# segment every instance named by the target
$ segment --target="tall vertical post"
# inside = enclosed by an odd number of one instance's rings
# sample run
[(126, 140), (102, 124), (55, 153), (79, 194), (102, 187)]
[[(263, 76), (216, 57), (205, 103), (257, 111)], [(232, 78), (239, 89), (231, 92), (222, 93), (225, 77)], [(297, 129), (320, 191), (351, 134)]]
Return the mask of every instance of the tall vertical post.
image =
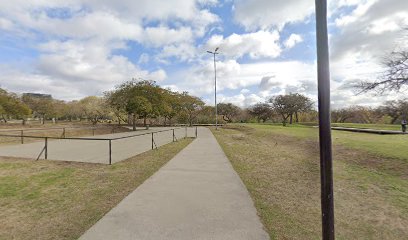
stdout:
[(175, 129), (173, 127), (172, 131), (173, 137), (173, 143), (175, 140)]
[(216, 54), (220, 54), (217, 52), (219, 48), (218, 46), (217, 48), (215, 48), (214, 52), (210, 51), (207, 51), (207, 53), (213, 54), (214, 70), (214, 83), (215, 81), (214, 87), (215, 91), (214, 93), (215, 99), (214, 97), (215, 103), (215, 118), (216, 130), (218, 130), (218, 120), (217, 103), (217, 84), (216, 63), (215, 58)]
[(185, 138), (187, 138), (187, 125), (185, 128)]
[(319, 130), (320, 158), (321, 190), (322, 231), (322, 240), (331, 240), (335, 239), (334, 228), (334, 211), (333, 188), (332, 152), (331, 131), (330, 102), (330, 81), (329, 58), (327, 24), (327, 0), (315, 0), (316, 14), (316, 32), (317, 54), (318, 89)]
[(215, 94), (214, 92), (215, 98), (214, 98), (215, 100), (215, 116), (216, 130), (218, 130), (218, 120), (217, 103), (217, 87), (216, 70), (216, 62), (215, 57), (216, 53), (214, 51), (213, 57), (214, 55), (214, 73), (215, 85), (214, 83), (215, 87), (214, 86), (215, 90)]
[(23, 130), (20, 131), (21, 139), (21, 144), (24, 144), (24, 137)]
[(45, 137), (45, 159), (49, 158), (48, 157), (48, 137)]
[(153, 131), (151, 134), (151, 141), (152, 139), (151, 144), (151, 148), (153, 151), (154, 147), (154, 140)]
[(195, 138), (197, 138), (198, 132), (197, 126), (196, 125), (195, 134)]
[(110, 138), (109, 140), (109, 165), (113, 164), (112, 163), (112, 143), (111, 145), (112, 140)]

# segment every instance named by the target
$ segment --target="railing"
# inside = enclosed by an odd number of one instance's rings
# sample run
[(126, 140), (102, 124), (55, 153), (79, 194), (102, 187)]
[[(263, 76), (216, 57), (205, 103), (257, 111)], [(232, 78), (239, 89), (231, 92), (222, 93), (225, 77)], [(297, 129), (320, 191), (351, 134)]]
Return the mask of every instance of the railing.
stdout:
[[(0, 134), (0, 137), (23, 138), (22, 139), (26, 138), (43, 139), (44, 141), (44, 146), (41, 150), (36, 160), (39, 160), (44, 153), (44, 159), (48, 159), (49, 139), (56, 140), (69, 140), (92, 141), (103, 141), (108, 142), (109, 151), (109, 165), (113, 164), (112, 163), (112, 141), (116, 141), (124, 139), (134, 138), (142, 136), (151, 135), (151, 150), (159, 148), (156, 143), (155, 134), (172, 131), (172, 142), (178, 141), (177, 136), (176, 138), (175, 130), (184, 129), (180, 127), (181, 128), (176, 128), (160, 130), (151, 132), (142, 133), (131, 135), (118, 137), (108, 138), (100, 138), (78, 137), (62, 137), (42, 136), (20, 135), (16, 135)], [(185, 131), (184, 138), (188, 137), (187, 131), (187, 127), (184, 127)], [(195, 127), (195, 138), (197, 138), (198, 132), (197, 127)], [(21, 143), (24, 143), (24, 140), (21, 140)]]

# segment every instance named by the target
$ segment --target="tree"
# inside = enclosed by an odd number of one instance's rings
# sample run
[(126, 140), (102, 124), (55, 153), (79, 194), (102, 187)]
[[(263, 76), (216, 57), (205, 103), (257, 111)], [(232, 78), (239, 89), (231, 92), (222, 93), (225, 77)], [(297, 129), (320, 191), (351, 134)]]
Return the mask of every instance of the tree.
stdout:
[(379, 109), (382, 113), (387, 115), (391, 117), (391, 122), (392, 124), (396, 123), (398, 119), (406, 119), (406, 118), (408, 114), (408, 101), (404, 100), (395, 100), (393, 101), (387, 101), (384, 106), (379, 107)]
[(401, 50), (392, 52), (384, 59), (382, 63), (386, 70), (379, 76), (378, 80), (373, 82), (365, 81), (360, 82), (357, 86), (362, 92), (366, 92), (375, 90), (380, 93), (383, 93), (387, 91), (400, 91), (402, 87), (408, 85), (408, 50)]
[(163, 98), (165, 90), (160, 87), (153, 81), (141, 80), (138, 81), (134, 79), (124, 83), (119, 86), (113, 91), (105, 94), (108, 102), (117, 112), (124, 111), (128, 113), (128, 115), (133, 115), (133, 112), (128, 111), (134, 107), (127, 107), (127, 104), (129, 104), (131, 99), (132, 99), (136, 96), (144, 97), (151, 105), (151, 111), (146, 115), (141, 116), (144, 120), (144, 124), (146, 127), (146, 121), (148, 117), (154, 118), (162, 115), (168, 105), (166, 105)]
[(44, 125), (46, 116), (53, 116), (55, 113), (55, 107), (54, 102), (52, 98), (37, 97), (33, 97), (28, 95), (23, 95), (22, 99), (24, 103), (28, 105), (31, 110), (32, 110), (35, 117), (39, 117), (41, 119), (42, 125), (43, 123)]
[(126, 105), (126, 110), (128, 113), (132, 113), (133, 117), (133, 129), (135, 132), (136, 128), (136, 115), (143, 117), (145, 119), (152, 111), (152, 106), (151, 104), (145, 97), (141, 96), (133, 96), (133, 97), (129, 99)]
[(116, 118), (118, 122), (119, 126), (121, 123), (121, 121), (126, 122), (128, 121), (126, 108), (127, 96), (123, 90), (119, 89), (118, 89), (114, 91), (104, 92), (104, 97), (106, 102), (110, 107), (113, 114)]
[(223, 120), (229, 123), (232, 122), (233, 118), (239, 115), (241, 110), (238, 106), (236, 106), (231, 103), (219, 103), (218, 105), (217, 103), (218, 113), (223, 116)]
[(200, 111), (204, 105), (204, 103), (201, 99), (197, 97), (191, 96), (186, 92), (182, 92), (180, 100), (181, 100), (181, 108), (183, 112), (187, 115), (187, 122), (188, 122), (191, 127), (193, 123)]
[(349, 111), (351, 110), (347, 108), (344, 108), (340, 109), (332, 110), (331, 115), (332, 122), (337, 123), (343, 123), (347, 120), (353, 117), (354, 115), (352, 111)]
[(213, 106), (202, 106), (196, 119), (197, 119), (197, 123), (202, 124), (215, 124), (215, 107)]
[(163, 103), (161, 109), (162, 109), (161, 114), (164, 118), (164, 126), (166, 126), (168, 120), (171, 125), (171, 120), (178, 114), (179, 114), (182, 109), (181, 102), (181, 97), (179, 93), (176, 93), (171, 91), (167, 89), (163, 91)]
[(268, 118), (270, 118), (273, 112), (271, 107), (269, 104), (265, 103), (257, 103), (248, 109), (249, 114), (257, 118), (258, 123), (259, 123), (261, 119), (264, 123)]
[(95, 125), (99, 122), (101, 122), (101, 120), (106, 119), (109, 114), (108, 109), (106, 106), (106, 103), (103, 98), (94, 96), (90, 96), (84, 98), (79, 101), (80, 108), (82, 113), (85, 118), (92, 122), (93, 125)]
[(27, 105), (23, 103), (17, 95), (13, 93), (9, 93), (6, 91), (2, 89), (0, 89), (0, 114), (3, 121), (7, 122), (7, 119), (12, 117), (17, 119), (21, 119), (23, 120), (23, 124), (25, 124), (26, 117), (31, 113), (30, 109)]
[(269, 101), (272, 105), (273, 109), (276, 113), (280, 114), (282, 118), (282, 123), (285, 127), (288, 118), (290, 119), (289, 122), (291, 125), (293, 121), (293, 115), (295, 115), (295, 121), (298, 122), (298, 113), (303, 112), (307, 112), (312, 110), (313, 102), (307, 97), (301, 94), (297, 93), (292, 93), (287, 95), (279, 95), (275, 97), (269, 99)]

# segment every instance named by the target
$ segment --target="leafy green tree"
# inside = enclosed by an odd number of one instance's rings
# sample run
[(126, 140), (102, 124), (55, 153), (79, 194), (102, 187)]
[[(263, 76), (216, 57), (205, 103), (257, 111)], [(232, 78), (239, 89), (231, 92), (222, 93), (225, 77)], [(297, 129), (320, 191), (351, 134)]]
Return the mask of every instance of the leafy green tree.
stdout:
[(173, 92), (169, 90), (165, 90), (163, 93), (163, 103), (161, 107), (162, 111), (161, 114), (164, 118), (164, 123), (165, 127), (168, 119), (171, 125), (171, 121), (175, 116), (179, 114), (182, 108), (181, 103), (181, 98), (180, 94)]
[(279, 95), (275, 97), (269, 99), (269, 103), (271, 103), (274, 111), (279, 114), (282, 118), (282, 123), (285, 127), (289, 117), (289, 123), (292, 124), (294, 114), (296, 122), (298, 122), (298, 113), (302, 112), (306, 112), (312, 110), (313, 102), (307, 97), (301, 94), (297, 93), (293, 93), (286, 95)]
[(183, 92), (180, 99), (181, 101), (182, 112), (187, 116), (187, 122), (191, 127), (197, 116), (204, 105), (204, 103), (200, 98), (189, 95), (187, 92)]
[(17, 95), (13, 93), (9, 93), (6, 91), (2, 89), (0, 89), (0, 114), (2, 118), (5, 122), (7, 122), (7, 118), (23, 119), (23, 124), (25, 124), (26, 118), (26, 117), (30, 115), (31, 111), (31, 110), (27, 105), (23, 103)]
[[(152, 110), (152, 105), (145, 97), (136, 95), (129, 99), (126, 105), (126, 110), (128, 113), (132, 113), (133, 117), (133, 129), (135, 132), (136, 128), (136, 115), (137, 115), (144, 118), (144, 119), (151, 114)], [(146, 121), (145, 124), (146, 126)]]
[(106, 103), (103, 98), (94, 96), (90, 96), (84, 98), (79, 101), (80, 108), (82, 113), (85, 118), (92, 122), (93, 125), (95, 125), (99, 122), (100, 122), (104, 119), (108, 118), (109, 114), (109, 112)]
[(272, 113), (272, 109), (270, 105), (266, 103), (257, 103), (249, 108), (248, 110), (249, 114), (253, 116), (257, 119), (258, 123), (262, 120), (264, 122), (271, 117)]
[(45, 119), (48, 115), (48, 117), (52, 117), (55, 113), (55, 107), (54, 102), (52, 98), (48, 98), (34, 97), (26, 95), (23, 95), (22, 99), (24, 103), (28, 105), (31, 110), (32, 110), (35, 117), (39, 117), (43, 125), (45, 123)]
[(241, 109), (237, 106), (236, 106), (231, 103), (219, 103), (218, 105), (217, 103), (218, 113), (219, 114), (223, 116), (223, 120), (229, 123), (232, 122), (233, 118), (239, 115), (241, 111)]

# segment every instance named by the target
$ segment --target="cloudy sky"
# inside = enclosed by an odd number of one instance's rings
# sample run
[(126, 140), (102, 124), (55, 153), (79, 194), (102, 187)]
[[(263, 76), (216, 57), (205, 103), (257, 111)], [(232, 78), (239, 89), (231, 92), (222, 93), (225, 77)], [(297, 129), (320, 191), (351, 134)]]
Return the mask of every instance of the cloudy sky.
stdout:
[[(155, 80), (160, 85), (179, 91), (188, 91), (192, 94), (200, 97), (209, 104), (213, 103), (214, 85), (212, 55), (205, 52), (219, 47), (221, 55), (217, 55), (218, 87), (218, 100), (246, 107), (274, 95), (295, 92), (300, 92), (316, 100), (316, 74), (314, 0), (170, 0), (70, 0), (16, 0), (10, 1), (0, 0), (0, 87), (15, 92), (28, 92), (51, 93), (54, 98), (69, 100), (78, 99), (88, 95), (99, 95), (124, 81), (136, 78)], [(335, 108), (354, 104), (373, 105), (402, 96), (394, 93), (386, 96), (358, 95), (349, 86), (357, 81), (374, 79), (382, 71), (380, 61), (387, 53), (407, 45), (407, 30), (401, 30), (408, 25), (408, 0), (330, 0), (329, 5), (329, 21), (332, 85), (332, 103)]]

